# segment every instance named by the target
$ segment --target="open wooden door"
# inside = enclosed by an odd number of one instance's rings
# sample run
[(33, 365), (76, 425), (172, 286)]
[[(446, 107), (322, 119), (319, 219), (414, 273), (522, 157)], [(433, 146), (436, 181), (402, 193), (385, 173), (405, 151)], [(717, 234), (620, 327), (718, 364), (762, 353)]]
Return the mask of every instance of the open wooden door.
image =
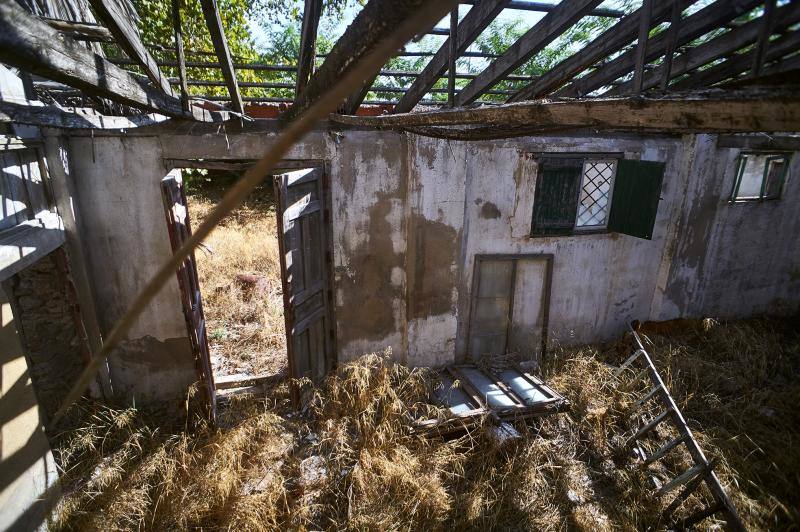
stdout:
[[(206, 410), (206, 414), (213, 424), (216, 416), (216, 395), (210, 358), (200, 289), (194, 252), (182, 262), (177, 271), (183, 309), (195, 362), (200, 389), (201, 400)], [(162, 189), (169, 236), (173, 251), (181, 247), (191, 234), (186, 198), (179, 173), (171, 173), (162, 180)]]
[(311, 168), (275, 176), (274, 184), (278, 203), (278, 225), (283, 285), (284, 305), (287, 336), (287, 350), (290, 374), (294, 378), (306, 377), (318, 384), (335, 364), (334, 328), (330, 280), (331, 257), (328, 241), (330, 218), (326, 200), (325, 172), (323, 168)]

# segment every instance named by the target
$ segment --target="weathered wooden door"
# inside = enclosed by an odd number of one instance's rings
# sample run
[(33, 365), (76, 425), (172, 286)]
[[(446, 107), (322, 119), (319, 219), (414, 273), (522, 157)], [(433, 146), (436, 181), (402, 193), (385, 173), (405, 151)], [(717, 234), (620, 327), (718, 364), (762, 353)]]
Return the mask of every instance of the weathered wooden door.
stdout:
[[(201, 399), (208, 409), (206, 413), (213, 423), (216, 416), (216, 396), (207, 338), (205, 320), (194, 252), (181, 263), (177, 270), (177, 274), (183, 309), (195, 362), (200, 389)], [(178, 173), (171, 173), (162, 180), (162, 189), (169, 236), (173, 251), (181, 247), (191, 234), (191, 230), (185, 193)]]
[(318, 384), (332, 368), (335, 362), (334, 331), (331, 292), (329, 283), (331, 260), (328, 244), (328, 229), (330, 225), (330, 216), (326, 201), (325, 173), (323, 168), (311, 168), (275, 176), (275, 189), (278, 202), (278, 224), (284, 297), (284, 304), (287, 338), (287, 350), (290, 373), (293, 378), (307, 377)]

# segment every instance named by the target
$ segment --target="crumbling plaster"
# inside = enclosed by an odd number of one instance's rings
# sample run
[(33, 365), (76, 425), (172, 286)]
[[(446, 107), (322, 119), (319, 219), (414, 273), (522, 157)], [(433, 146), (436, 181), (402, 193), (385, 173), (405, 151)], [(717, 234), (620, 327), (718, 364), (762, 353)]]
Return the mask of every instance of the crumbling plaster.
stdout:
[[(725, 209), (753, 210), (756, 206), (728, 206), (723, 199), (730, 181), (731, 151), (719, 152), (706, 137), (664, 138), (624, 136), (540, 137), (474, 142), (445, 141), (387, 131), (346, 130), (333, 131), (322, 128), (310, 133), (287, 153), (285, 160), (328, 161), (331, 173), (335, 304), (339, 361), (390, 347), (395, 358), (413, 365), (435, 365), (463, 359), (474, 259), (482, 253), (552, 253), (554, 258), (550, 323), (551, 339), (568, 344), (609, 339), (620, 333), (631, 319), (669, 318), (684, 313), (727, 312), (738, 317), (773, 308), (778, 293), (796, 309), (798, 298), (784, 293), (798, 278), (787, 279), (785, 269), (798, 267), (798, 256), (786, 239), (800, 222), (783, 201), (761, 207), (759, 224), (751, 225), (744, 214), (736, 214), (734, 226)], [(259, 159), (276, 134), (268, 126), (227, 124), (226, 128), (157, 126), (124, 133), (73, 136), (70, 145), (83, 216), (81, 230), (104, 330), (111, 326), (169, 250), (158, 183), (170, 168), (166, 160), (196, 158), (242, 160)], [(537, 167), (533, 154), (538, 152), (625, 153), (625, 157), (666, 162), (666, 172), (653, 240), (644, 240), (612, 233), (540, 238), (528, 237)], [(149, 336), (162, 343), (187, 336), (175, 283), (168, 285), (129, 335), (134, 346)], [(747, 225), (750, 246), (774, 223), (767, 209), (782, 210), (774, 269), (781, 271), (763, 281), (751, 279), (744, 266), (757, 258), (754, 254), (735, 271), (737, 232)], [(194, 378), (184, 352), (174, 374), (163, 361), (141, 362), (141, 351), (112, 367), (112, 376), (133, 389), (142, 390), (141, 376), (163, 391), (163, 382), (152, 380), (154, 369), (176, 389)], [(741, 277), (737, 283), (760, 293), (753, 306), (721, 296), (718, 264), (728, 264), (721, 271)], [(696, 211), (704, 201), (721, 213), (709, 225)], [(713, 247), (690, 245), (689, 236), (698, 231), (711, 236)], [(698, 298), (695, 290), (709, 290), (713, 297)], [(676, 287), (691, 277), (695, 289)], [(705, 266), (697, 267), (698, 255), (706, 256)], [(797, 191), (790, 181), (786, 199)]]

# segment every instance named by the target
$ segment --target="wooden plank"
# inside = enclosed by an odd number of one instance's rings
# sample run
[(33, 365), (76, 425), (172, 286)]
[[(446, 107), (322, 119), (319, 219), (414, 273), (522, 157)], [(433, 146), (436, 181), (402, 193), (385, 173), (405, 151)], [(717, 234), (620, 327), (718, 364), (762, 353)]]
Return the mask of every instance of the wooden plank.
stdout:
[(243, 113), (243, 106), (241, 96), (238, 85), (222, 23), (218, 10), (216, 0), (200, 0), (201, 5), (206, 22), (216, 54), (220, 63), (223, 76), (227, 85), (233, 111), (239, 113)]
[(637, 95), (641, 93), (647, 47), (649, 34), (652, 20), (653, 0), (643, 0), (642, 5), (639, 11), (639, 29), (635, 54), (635, 62), (632, 94)]
[[(639, 9), (622, 19), (576, 53), (564, 60), (510, 98), (508, 102), (514, 102), (538, 98), (551, 93), (575, 76), (597, 62), (608, 57), (630, 43), (637, 36), (639, 16)], [(669, 5), (665, 2), (656, 2), (651, 17), (653, 24), (661, 22), (669, 15)], [(682, 8), (691, 4), (692, 0), (680, 0)]]
[[(290, 109), (281, 117), (286, 121), (300, 114), (325, 93), (343, 76), (350, 72), (359, 61), (370, 53), (375, 44), (384, 39), (386, 35), (392, 34), (404, 21), (404, 14), (400, 14), (407, 8), (420, 9), (426, 3), (418, 0), (399, 3), (395, 0), (371, 0), (358, 14), (343, 36), (336, 43), (322, 64), (312, 76), (305, 90)], [(354, 90), (348, 99), (348, 106), (363, 101), (363, 96), (383, 65), (371, 71), (362, 73), (362, 85), (358, 90)], [(441, 7), (456, 5), (450, 0), (442, 0), (436, 4)]]
[(693, 529), (693, 526), (703, 520), (719, 512), (724, 510), (724, 505), (720, 503), (716, 503), (697, 512), (696, 512), (684, 519), (683, 519), (676, 523), (675, 530), (689, 530)]
[(761, 25), (756, 46), (756, 52), (753, 58), (753, 62), (751, 70), (751, 77), (756, 77), (760, 75), (763, 65), (766, 52), (769, 45), (769, 39), (773, 32), (776, 8), (776, 0), (766, 0), (764, 3), (764, 11), (761, 17)]
[[(676, 58), (671, 67), (670, 78), (682, 75), (718, 59), (734, 53), (740, 49), (754, 43), (758, 37), (762, 25), (760, 20), (756, 19), (705, 43), (687, 50)], [(800, 4), (792, 3), (778, 10), (779, 17), (778, 22), (775, 26), (775, 30), (782, 30), (800, 21)], [(663, 77), (663, 65), (647, 73), (642, 85), (645, 90), (657, 86)], [(631, 89), (631, 82), (626, 82), (606, 92), (602, 96), (609, 96), (617, 94), (624, 94)]]
[(105, 24), (114, 36), (117, 44), (134, 60), (142, 67), (145, 73), (151, 81), (168, 95), (174, 95), (167, 79), (160, 71), (155, 60), (144, 46), (138, 30), (121, 7), (118, 0), (90, 0), (92, 6), (99, 19)]
[(180, 100), (164, 93), (161, 89), (139, 83), (132, 75), (109, 62), (102, 57), (88, 50), (81, 44), (67, 37), (63, 37), (46, 23), (32, 16), (12, 0), (0, 0), (0, 60), (29, 72), (78, 88), (91, 95), (103, 97), (126, 105), (175, 117), (190, 117), (182, 108)]
[(672, 0), (672, 13), (664, 58), (662, 72), (661, 87), (662, 91), (667, 89), (671, 75), (672, 66), (681, 20), (681, 4), (680, 0)]
[(690, 468), (680, 475), (661, 487), (658, 493), (659, 496), (663, 496), (671, 491), (688, 482), (692, 479), (706, 470), (707, 466), (706, 464), (699, 464)]
[[(0, 123), (14, 123), (68, 129), (112, 129), (135, 128), (139, 126), (152, 125), (164, 120), (164, 116), (158, 115), (146, 114), (127, 117), (105, 116), (90, 108), (64, 108), (53, 106), (27, 105), (0, 100)], [(206, 112), (208, 122), (213, 120), (222, 121), (221, 114), (216, 112)]]
[(681, 436), (672, 440), (660, 448), (654, 453), (646, 458), (644, 461), (643, 466), (646, 466), (662, 458), (668, 454), (672, 450), (685, 441), (684, 437)]
[[(742, 54), (736, 54), (732, 57), (711, 67), (691, 72), (688, 76), (673, 83), (670, 88), (674, 90), (684, 90), (702, 87), (709, 87), (717, 83), (733, 78), (746, 71), (750, 68), (755, 52), (752, 50)], [(767, 62), (780, 59), (784, 56), (800, 49), (800, 32), (793, 31), (771, 42), (766, 55)], [(781, 72), (786, 68), (796, 68), (792, 59), (788, 59), (780, 62), (776, 65), (767, 68), (762, 72), (766, 75)]]
[(800, 136), (796, 135), (772, 135), (768, 136), (764, 135), (720, 135), (717, 139), (717, 148), (733, 148), (745, 150), (764, 150), (787, 151), (800, 151)]
[[(470, 9), (458, 26), (456, 33), (456, 53), (460, 55), (469, 47), (480, 34), (503, 9), (509, 2), (509, 0), (482, 0), (478, 5)], [(450, 48), (451, 39), (447, 40), (431, 59), (406, 92), (395, 107), (395, 113), (408, 112), (413, 108), (431, 88), (447, 68), (447, 61)]]
[[(759, 0), (741, 0), (733, 2), (729, 0), (718, 0), (714, 3), (709, 5), (683, 20), (680, 27), (676, 45), (680, 47), (709, 32), (716, 29), (728, 21), (748, 11), (758, 5)], [(630, 72), (636, 65), (636, 50), (628, 50), (596, 71), (572, 82), (571, 84), (556, 92), (556, 95), (573, 97), (588, 94), (607, 85)], [(668, 32), (663, 32), (650, 39), (645, 56), (645, 61), (651, 61), (665, 53), (669, 39)], [(667, 2), (658, 2), (666, 13), (671, 12), (671, 5)], [(629, 82), (625, 90), (633, 90)], [(655, 19), (652, 24), (659, 23)]]
[(108, 29), (98, 24), (41, 17), (41, 19), (53, 28), (66, 35), (76, 40), (92, 42), (114, 42), (114, 37)]
[(181, 95), (181, 100), (184, 110), (188, 110), (190, 105), (186, 80), (187, 78), (183, 42), (182, 27), (180, 11), (181, 0), (172, 0), (171, 4), (172, 8), (172, 18), (177, 64), (179, 76), (179, 83)]
[(300, 41), (300, 46), (297, 69), (295, 89), (295, 98), (302, 93), (306, 86), (313, 70), (316, 50), (316, 39), (319, 21), (322, 11), (322, 0), (305, 0), (302, 23)]
[(533, 131), (543, 132), (573, 128), (607, 128), (638, 131), (684, 132), (719, 132), (794, 131), (800, 130), (800, 94), (788, 88), (782, 89), (761, 88), (735, 91), (719, 91), (684, 93), (675, 93), (659, 98), (591, 98), (580, 100), (524, 102), (471, 109), (438, 110), (429, 112), (363, 117), (331, 115), (330, 121), (349, 125), (381, 127), (443, 126), (449, 125), (492, 124), (528, 126)]
[(654, 429), (661, 423), (671, 415), (672, 411), (669, 407), (653, 419), (643, 427), (633, 436), (633, 440), (637, 440), (647, 434)]
[[(550, 12), (554, 10), (556, 5), (552, 3), (538, 2), (518, 0), (512, 0), (505, 8), (512, 10), (518, 10), (542, 12)], [(621, 18), (625, 15), (624, 11), (606, 8), (597, 8), (590, 11), (588, 15), (600, 17)], [(474, 5), (482, 3), (483, 0), (461, 0), (460, 4)]]
[(562, 0), (555, 9), (547, 14), (543, 18), (507, 49), (501, 57), (495, 60), (460, 92), (456, 100), (457, 105), (462, 106), (474, 101), (486, 91), (492, 88), (496, 83), (543, 49), (600, 3), (600, 0)]
[(457, 47), (458, 35), (457, 29), (458, 25), (458, 9), (456, 8), (450, 13), (450, 37), (448, 41), (448, 106), (452, 108), (455, 104), (455, 83), (456, 65), (458, 57)]

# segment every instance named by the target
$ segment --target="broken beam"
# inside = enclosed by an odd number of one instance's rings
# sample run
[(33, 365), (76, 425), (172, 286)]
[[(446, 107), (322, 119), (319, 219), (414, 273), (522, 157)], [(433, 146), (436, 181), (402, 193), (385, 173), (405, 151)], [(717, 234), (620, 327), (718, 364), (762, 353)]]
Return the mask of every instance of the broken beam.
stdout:
[(145, 73), (154, 84), (170, 96), (174, 95), (167, 78), (160, 71), (155, 60), (143, 44), (138, 30), (127, 14), (123, 12), (118, 0), (90, 0), (93, 9), (114, 36), (117, 44), (134, 60), (142, 67)]
[(789, 87), (783, 89), (767, 89), (732, 91), (713, 90), (701, 92), (674, 94), (660, 98), (598, 98), (578, 100), (524, 102), (471, 109), (464, 108), (417, 113), (364, 117), (332, 115), (330, 120), (343, 124), (368, 127), (403, 128), (421, 126), (483, 125), (524, 126), (543, 132), (550, 130), (577, 128), (598, 128), (685, 133), (690, 132), (718, 132), (797, 131), (800, 127), (800, 94)]
[(201, 5), (206, 22), (216, 54), (220, 63), (222, 73), (227, 85), (231, 101), (231, 106), (236, 113), (243, 113), (243, 105), (230, 53), (219, 13), (217, 6), (216, 0), (200, 0)]
[(192, 117), (182, 109), (180, 100), (166, 94), (158, 88), (140, 83), (129, 73), (114, 65), (99, 55), (92, 52), (76, 41), (68, 37), (64, 37), (46, 23), (28, 13), (13, 0), (0, 0), (0, 61), (38, 75), (78, 88), (91, 95), (110, 99), (119, 103), (173, 117)]

